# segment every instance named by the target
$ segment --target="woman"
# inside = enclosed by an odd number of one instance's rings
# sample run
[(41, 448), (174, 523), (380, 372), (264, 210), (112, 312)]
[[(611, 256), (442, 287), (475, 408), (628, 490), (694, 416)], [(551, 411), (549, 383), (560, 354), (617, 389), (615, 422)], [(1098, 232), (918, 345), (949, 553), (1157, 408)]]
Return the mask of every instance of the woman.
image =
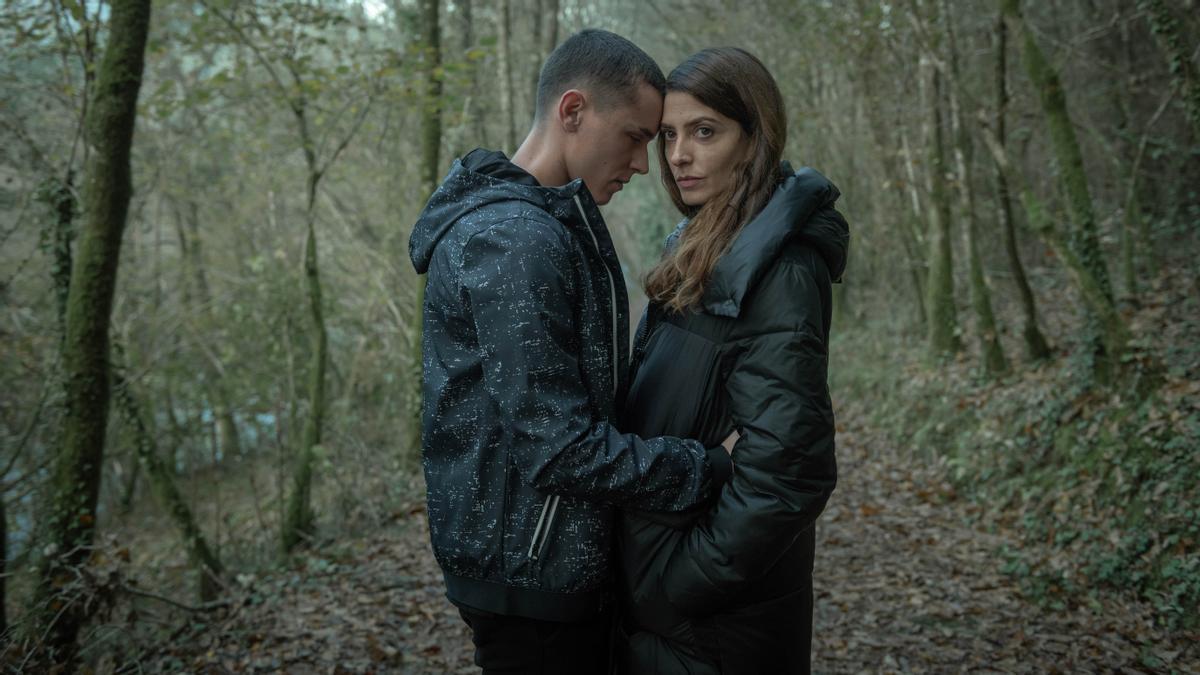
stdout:
[(694, 514), (626, 513), (618, 535), (621, 560), (625, 670), (636, 673), (808, 673), (812, 618), (813, 526), (835, 485), (834, 424), (826, 379), (832, 281), (839, 279), (846, 261), (849, 228), (833, 206), (839, 191), (811, 168), (794, 171), (780, 160), (786, 140), (786, 118), (779, 88), (760, 61), (742, 49), (722, 48), (697, 52), (669, 74), (658, 148), (663, 180), (672, 200), (686, 218), (667, 241), (665, 256), (645, 280), (651, 303), (635, 338), (631, 383), (623, 418), (624, 430), (644, 436), (672, 435), (695, 438), (711, 446), (733, 437), (734, 476), (711, 507)]

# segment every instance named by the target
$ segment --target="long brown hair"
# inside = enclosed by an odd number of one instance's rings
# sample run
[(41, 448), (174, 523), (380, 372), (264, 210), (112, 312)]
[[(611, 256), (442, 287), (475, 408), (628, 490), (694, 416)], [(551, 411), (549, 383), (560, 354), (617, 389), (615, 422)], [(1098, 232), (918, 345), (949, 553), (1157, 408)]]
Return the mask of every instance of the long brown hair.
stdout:
[(786, 117), (782, 96), (774, 79), (759, 59), (741, 48), (726, 47), (705, 49), (688, 58), (668, 75), (666, 91), (688, 93), (704, 105), (737, 122), (746, 135), (748, 147), (742, 162), (732, 168), (733, 178), (728, 189), (699, 206), (686, 206), (672, 175), (663, 137), (659, 135), (658, 152), (662, 180), (674, 204), (689, 221), (675, 246), (648, 274), (645, 281), (647, 297), (673, 310), (682, 311), (698, 303), (715, 265), (745, 224), (765, 206), (780, 178), (780, 163), (786, 140)]

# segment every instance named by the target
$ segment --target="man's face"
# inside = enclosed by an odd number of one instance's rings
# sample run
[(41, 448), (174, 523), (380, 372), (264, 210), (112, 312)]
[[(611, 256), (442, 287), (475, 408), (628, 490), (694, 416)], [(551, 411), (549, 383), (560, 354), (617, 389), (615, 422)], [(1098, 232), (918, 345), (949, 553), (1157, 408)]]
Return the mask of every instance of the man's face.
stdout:
[(643, 83), (631, 103), (621, 102), (611, 108), (599, 109), (591, 101), (581, 115), (578, 129), (569, 136), (566, 156), (567, 170), (571, 179), (582, 178), (597, 204), (606, 205), (611, 199), (634, 174), (646, 174), (648, 170), (648, 145), (657, 132), (662, 112), (663, 98), (651, 85)]

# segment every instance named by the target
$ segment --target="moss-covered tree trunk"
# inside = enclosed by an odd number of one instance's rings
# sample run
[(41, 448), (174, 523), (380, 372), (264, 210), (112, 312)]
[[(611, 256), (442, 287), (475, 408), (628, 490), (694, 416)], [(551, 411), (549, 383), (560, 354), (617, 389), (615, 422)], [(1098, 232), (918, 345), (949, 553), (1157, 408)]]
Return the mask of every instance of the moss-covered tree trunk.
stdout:
[(283, 550), (288, 553), (314, 530), (314, 515), (311, 502), (311, 491), (313, 466), (323, 440), (328, 354), (328, 336), (324, 316), (315, 227), (315, 213), (317, 190), (321, 176), (307, 129), (307, 119), (303, 106), (299, 106), (298, 116), (309, 174), (307, 182), (306, 235), (304, 274), (311, 321), (311, 349), (308, 391), (309, 409), (293, 469), (293, 484), (286, 508), (282, 539)]
[(50, 240), (52, 241), (52, 276), (57, 304), (60, 335), (66, 337), (66, 319), (72, 266), (72, 246), (75, 235), (74, 229), (77, 204), (74, 193), (73, 172), (68, 168), (65, 180), (60, 182), (57, 178), (48, 178), (49, 184), (43, 198), (52, 209), (54, 216)]
[(167, 467), (162, 458), (123, 372), (118, 367), (113, 370), (113, 388), (119, 410), (133, 433), (138, 464), (144, 467), (154, 493), (178, 528), (190, 560), (200, 574), (200, 597), (204, 600), (212, 600), (217, 583), (223, 573), (223, 568), (218, 558), (208, 544), (191, 510), (174, 482), (172, 469)]
[(929, 315), (928, 334), (930, 354), (935, 360), (951, 357), (961, 349), (954, 296), (952, 228), (949, 198), (947, 192), (944, 132), (942, 126), (942, 78), (937, 68), (930, 66), (930, 82), (927, 105), (932, 125), (932, 141), (929, 145), (928, 162), (930, 203), (928, 209), (930, 222), (929, 251), (930, 260), (926, 307)]
[[(979, 248), (979, 228), (975, 205), (973, 165), (973, 142), (964, 120), (956, 86), (951, 86), (949, 93), (952, 131), (954, 135), (954, 150), (960, 206), (964, 220), (965, 247), (967, 251), (971, 300), (976, 319), (984, 375), (991, 378), (1008, 372), (1008, 364), (1001, 345), (991, 301), (991, 295)], [(952, 81), (956, 85), (961, 82), (959, 67), (958, 47), (948, 0), (942, 0), (942, 18), (945, 28), (948, 65)]]
[(1184, 43), (1179, 26), (1179, 22), (1162, 0), (1138, 0), (1137, 6), (1145, 15), (1152, 31), (1156, 38), (1166, 60), (1172, 76), (1172, 83), (1180, 93), (1195, 142), (1200, 143), (1200, 79), (1192, 62), (1192, 49)]
[[(1027, 357), (1034, 362), (1049, 359), (1051, 354), (1049, 346), (1040, 328), (1035, 298), (1019, 254), (1015, 223), (1013, 218), (1010, 188), (1005, 173), (998, 164), (994, 164), (996, 192), (999, 216), (1004, 233), (1005, 249), (1011, 271), (1023, 312), (1024, 322), (1022, 333)], [(1003, 150), (1006, 143), (1006, 116), (1009, 98), (1007, 84), (1007, 26), (1002, 12), (997, 18), (995, 32), (996, 65), (995, 78), (996, 105), (994, 119), (996, 139)]]
[(109, 408), (109, 328), (123, 232), (131, 194), (130, 157), (151, 7), (150, 0), (113, 0), (110, 11), (108, 43), (97, 74), (95, 96), (88, 112), (88, 140), (92, 147), (86, 168), (81, 230), (70, 282), (65, 345), (63, 349), (66, 405), (62, 441), (49, 487), (48, 553), (40, 564), (34, 611), (39, 613), (35, 636), (45, 635), (45, 655), (55, 662), (68, 663), (74, 661), (77, 635), (87, 611), (71, 587), (71, 570), (87, 563), (93, 537)]
[(1043, 205), (1020, 173), (1011, 166), (1005, 150), (991, 130), (985, 128), (984, 135), (998, 167), (1004, 173), (1007, 183), (1018, 190), (1027, 215), (1029, 225), (1052, 250), (1063, 263), (1090, 314), (1095, 317), (1106, 340), (1106, 345), (1113, 354), (1123, 354), (1128, 344), (1130, 336), (1128, 328), (1102, 284), (1062, 234), (1058, 227), (1046, 213)]
[[(1016, 32), (1025, 69), (1038, 95), (1058, 167), (1058, 177), (1067, 205), (1072, 227), (1066, 242), (1073, 250), (1073, 256), (1083, 264), (1107, 306), (1113, 306), (1113, 293), (1105, 261), (1100, 248), (1097, 225), (1082, 156), (1059, 74), (1048, 61), (1025, 22), (1020, 10), (1020, 0), (1000, 0), (1004, 15)], [(1096, 349), (1096, 378), (1102, 382), (1110, 382), (1119, 366), (1125, 342), (1119, 334), (1109, 332), (1108, 323), (1097, 312), (1107, 313), (1107, 309), (1088, 304), (1094, 318), (1100, 325), (1101, 334)]]

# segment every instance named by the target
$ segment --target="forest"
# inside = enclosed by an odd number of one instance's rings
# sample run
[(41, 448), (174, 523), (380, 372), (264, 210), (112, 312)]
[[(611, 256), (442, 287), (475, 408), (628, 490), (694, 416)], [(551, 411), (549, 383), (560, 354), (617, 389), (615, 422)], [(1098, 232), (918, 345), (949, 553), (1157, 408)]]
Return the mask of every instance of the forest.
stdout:
[[(422, 282), (407, 257), (412, 223), (454, 159), (479, 146), (512, 154), (529, 131), (540, 64), (562, 39), (589, 26), (617, 32), (644, 48), (666, 71), (705, 46), (741, 46), (765, 62), (785, 95), (790, 163), (814, 167), (835, 182), (851, 233), (850, 263), (836, 293), (828, 375), (837, 416), (839, 484), (817, 526), (814, 672), (1200, 672), (1200, 12), (1195, 0), (450, 0), (3, 0), (0, 22), (0, 664), (8, 672), (472, 672), (470, 636), (445, 596), (429, 544), (420, 456)], [(624, 267), (635, 322), (645, 304), (642, 283), (679, 217), (663, 187), (652, 144), (651, 167), (602, 210)]]

